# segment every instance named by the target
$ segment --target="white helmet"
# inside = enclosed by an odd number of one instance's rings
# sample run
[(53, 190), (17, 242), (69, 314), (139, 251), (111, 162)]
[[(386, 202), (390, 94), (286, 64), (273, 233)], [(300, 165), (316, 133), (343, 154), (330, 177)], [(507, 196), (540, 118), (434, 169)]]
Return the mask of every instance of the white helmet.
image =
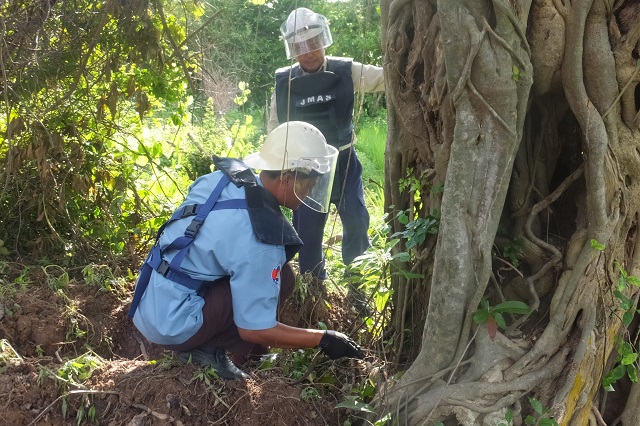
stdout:
[(290, 13), (287, 19), (281, 26), (280, 31), (285, 44), (285, 48), (287, 60), (319, 49), (329, 47), (332, 43), (332, 39), (328, 20), (322, 15), (316, 13), (306, 8), (299, 8)]
[[(299, 121), (289, 121), (281, 124), (268, 135), (259, 152), (248, 155), (243, 161), (250, 167), (255, 169), (277, 171), (295, 171), (294, 194), (303, 203), (314, 210), (324, 213), (328, 211), (338, 153), (336, 148), (327, 144), (324, 136), (316, 127), (308, 123)], [(306, 193), (309, 185), (304, 185), (305, 190), (302, 196), (295, 190), (303, 187), (302, 182), (308, 183), (310, 178), (315, 179), (315, 183), (310, 191)]]

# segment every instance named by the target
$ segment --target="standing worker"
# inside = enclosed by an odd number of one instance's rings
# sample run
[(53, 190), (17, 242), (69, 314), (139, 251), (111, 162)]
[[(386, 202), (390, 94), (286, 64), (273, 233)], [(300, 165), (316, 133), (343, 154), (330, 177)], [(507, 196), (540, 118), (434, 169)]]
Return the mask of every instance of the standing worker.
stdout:
[[(245, 162), (235, 159), (214, 157), (214, 162), (219, 170), (198, 178), (191, 186), (185, 200), (171, 218), (159, 230), (155, 245), (141, 269), (129, 314), (138, 330), (150, 341), (177, 352), (182, 360), (214, 367), (218, 375), (226, 379), (243, 379), (249, 376), (238, 368), (250, 355), (265, 354), (270, 346), (288, 349), (318, 347), (332, 359), (343, 357), (364, 357), (360, 347), (348, 337), (339, 332), (291, 327), (278, 322), (276, 318), (278, 304), (292, 293), (296, 275), (289, 263), (302, 244), (296, 232), (280, 210), (280, 205), (295, 210), (302, 204), (320, 211), (327, 210), (338, 150), (327, 144), (321, 132), (310, 124), (296, 121), (282, 124), (269, 134), (259, 152), (246, 157)], [(261, 170), (258, 178), (249, 167)]]
[[(343, 227), (342, 250), (343, 264), (348, 265), (370, 247), (368, 235), (369, 217), (364, 198), (362, 179), (362, 166), (356, 154), (353, 118), (354, 92), (377, 92), (384, 91), (383, 67), (362, 64), (349, 58), (325, 56), (325, 48), (333, 44), (327, 18), (306, 8), (298, 8), (291, 13), (281, 27), (287, 59), (296, 58), (298, 62), (292, 66), (278, 69), (275, 74), (275, 89), (272, 96), (268, 124), (269, 130), (288, 120), (296, 120), (308, 122), (320, 129), (329, 144), (339, 150), (335, 181), (332, 189), (330, 201), (336, 205)], [(310, 273), (319, 280), (327, 280), (322, 245), (324, 230), (328, 215), (302, 206), (293, 213), (293, 224), (304, 244), (298, 256), (300, 273)], [(365, 301), (355, 285), (350, 285), (348, 297), (358, 309), (363, 310)]]

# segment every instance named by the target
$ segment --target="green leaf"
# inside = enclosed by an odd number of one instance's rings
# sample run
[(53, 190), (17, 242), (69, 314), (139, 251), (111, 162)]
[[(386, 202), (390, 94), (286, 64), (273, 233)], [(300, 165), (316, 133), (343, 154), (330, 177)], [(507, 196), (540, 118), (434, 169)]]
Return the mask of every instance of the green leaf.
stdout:
[(627, 310), (631, 308), (633, 304), (631, 299), (630, 299), (623, 294), (620, 290), (614, 290), (614, 295), (619, 299), (621, 303), (620, 304), (621, 309)]
[(490, 310), (493, 312), (505, 313), (520, 314), (527, 314), (531, 311), (529, 307), (526, 303), (519, 301), (507, 301), (497, 305)]
[(548, 418), (542, 418), (544, 419), (540, 419), (540, 420), (538, 423), (539, 426), (558, 426), (558, 424), (555, 420)]
[(625, 311), (623, 315), (623, 323), (625, 326), (629, 326), (633, 320), (634, 315), (634, 311)]
[(543, 414), (543, 411), (541, 402), (534, 398), (529, 398), (529, 401), (531, 405), (536, 412), (541, 415)]
[(606, 374), (604, 378), (602, 380), (603, 387), (608, 391), (614, 391), (614, 389), (611, 385), (616, 381), (613, 376), (613, 374), (610, 370), (610, 372)]
[(622, 356), (623, 356), (634, 353), (634, 351), (633, 347), (629, 342), (625, 341), (624, 341), (622, 342), (621, 342), (618, 349), (618, 353)]
[(510, 423), (512, 422), (513, 418), (513, 411), (508, 409), (505, 415), (505, 420)]
[(359, 400), (355, 399), (349, 399), (338, 404), (335, 408), (345, 408), (352, 409), (357, 411), (364, 412), (372, 414), (377, 414), (372, 407), (365, 403)]
[(613, 369), (610, 373), (615, 382), (623, 377), (626, 371), (626, 370), (625, 366), (621, 365), (619, 365)]
[(485, 311), (478, 311), (473, 315), (473, 320), (478, 324), (482, 324), (486, 323), (489, 317), (489, 313)]
[(388, 413), (386, 415), (378, 420), (374, 423), (374, 426), (386, 426), (387, 422), (391, 420), (391, 415), (392, 414)]
[(405, 252), (401, 252), (392, 256), (393, 261), (394, 260), (397, 260), (401, 262), (409, 262), (411, 258), (409, 253)]
[(629, 378), (633, 383), (637, 383), (638, 381), (638, 374), (637, 370), (634, 365), (628, 365), (627, 368), (627, 375)]
[(633, 276), (628, 276), (627, 278), (627, 282), (632, 285), (635, 286), (640, 287), (640, 278)]
[(514, 64), (512, 67), (512, 77), (511, 75), (512, 80), (516, 81), (516, 82), (520, 80), (521, 76), (521, 73), (519, 68)]
[(631, 353), (623, 356), (620, 362), (622, 363), (620, 364), (627, 366), (627, 365), (631, 365), (637, 360), (638, 356), (638, 354), (636, 353)]
[(604, 251), (605, 247), (605, 246), (594, 239), (593, 238), (590, 242), (592, 248), (593, 248), (600, 251)]
[(502, 314), (498, 312), (495, 312), (493, 316), (498, 326), (502, 329), (506, 329), (506, 323)]
[(535, 425), (536, 421), (536, 419), (532, 416), (530, 415), (526, 417), (524, 421), (526, 425)]

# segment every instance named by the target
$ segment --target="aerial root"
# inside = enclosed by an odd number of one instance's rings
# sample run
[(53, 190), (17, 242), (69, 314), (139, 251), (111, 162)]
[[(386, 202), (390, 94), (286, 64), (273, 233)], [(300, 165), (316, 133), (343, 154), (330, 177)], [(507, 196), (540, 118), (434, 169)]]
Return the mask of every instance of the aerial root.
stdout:
[[(412, 410), (408, 414), (411, 424), (417, 424), (430, 418), (432, 412), (438, 407), (437, 401), (458, 402), (462, 400), (466, 401), (465, 407), (480, 414), (486, 414), (485, 412), (494, 412), (512, 405), (523, 394), (528, 392), (543, 381), (557, 376), (565, 366), (569, 348), (564, 348), (549, 360), (546, 364), (535, 370), (508, 381), (500, 382), (480, 382), (480, 381), (440, 386), (430, 390), (419, 397), (411, 404)], [(486, 399), (492, 395), (496, 395), (496, 400), (491, 402)], [(502, 395), (510, 395), (511, 397), (497, 398)], [(463, 405), (448, 404), (452, 407)], [(488, 401), (493, 405), (487, 406)]]

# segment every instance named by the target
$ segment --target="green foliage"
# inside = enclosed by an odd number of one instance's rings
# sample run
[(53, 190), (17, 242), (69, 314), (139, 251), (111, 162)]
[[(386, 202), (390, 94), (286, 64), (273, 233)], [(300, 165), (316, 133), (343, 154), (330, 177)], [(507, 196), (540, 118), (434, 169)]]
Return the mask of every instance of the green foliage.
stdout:
[[(307, 374), (312, 358), (316, 351), (309, 349), (299, 349), (291, 352), (291, 357), (286, 357), (286, 361), (284, 365), (282, 365), (282, 370), (284, 375), (295, 380), (299, 380)], [(313, 377), (308, 378), (313, 382)]]
[(542, 426), (558, 426), (558, 424), (550, 415), (550, 409), (544, 408), (538, 400), (534, 398), (529, 398), (529, 401), (534, 410), (535, 414), (527, 416), (524, 420), (525, 425)]
[(406, 239), (405, 247), (410, 250), (423, 243), (428, 235), (435, 235), (437, 234), (440, 221), (439, 212), (438, 210), (434, 215), (430, 215), (425, 218), (417, 218), (411, 221), (408, 215), (409, 211), (401, 211), (397, 213), (396, 218), (401, 224), (405, 225), (405, 230), (395, 233), (390, 237), (395, 238), (399, 237), (405, 239)]
[(631, 299), (627, 297), (624, 293), (628, 288), (630, 286), (640, 287), (640, 279), (637, 277), (628, 275), (628, 274), (622, 265), (616, 263), (620, 272), (618, 279), (617, 287), (613, 294), (619, 299), (619, 308), (623, 311), (622, 320), (625, 327), (628, 327), (631, 323), (636, 313), (640, 313), (636, 308), (635, 302)]
[(487, 299), (483, 299), (479, 310), (473, 316), (474, 321), (478, 324), (485, 324), (492, 341), (495, 337), (497, 332), (497, 327), (504, 329), (506, 329), (506, 322), (503, 315), (505, 313), (525, 315), (529, 313), (530, 309), (528, 305), (519, 301), (506, 301), (492, 307)]
[[(86, 384), (96, 371), (105, 361), (93, 352), (88, 352), (76, 358), (66, 361), (56, 372), (44, 367), (40, 367), (38, 382), (42, 381), (46, 377), (52, 379), (58, 384), (64, 393), (61, 405), (62, 414), (65, 419), (68, 415), (70, 402), (68, 397), (72, 394), (77, 393), (82, 391), (71, 389), (86, 389)], [(76, 409), (76, 424), (79, 425), (85, 421), (95, 422), (96, 410), (92, 403), (91, 396), (87, 393), (82, 393), (80, 401)]]
[(108, 253), (123, 253), (140, 218), (128, 188), (135, 189), (137, 161), (125, 154), (147, 155), (144, 151), (136, 152), (127, 139), (139, 131), (141, 121), (149, 118), (154, 111), (170, 123), (181, 124), (188, 100), (185, 69), (197, 70), (197, 63), (184, 56), (184, 47), (174, 50), (170, 37), (179, 46), (186, 40), (185, 19), (195, 19), (188, 8), (179, 8), (182, 17), (164, 13), (164, 19), (144, 1), (97, 4), (84, 0), (76, 2), (54, 2), (48, 19), (38, 15), (41, 11), (30, 2), (20, 0), (0, 5), (9, 44), (20, 47), (1, 51), (7, 95), (0, 100), (0, 108), (6, 115), (0, 126), (0, 158), (7, 165), (5, 187), (0, 202), (3, 226), (0, 235), (6, 246), (38, 257), (45, 253), (54, 258), (61, 257), (63, 264), (78, 264), (88, 257)]
[(509, 426), (513, 424), (513, 411), (511, 410), (507, 410), (505, 414), (505, 417), (506, 423), (499, 423), (498, 426)]
[[(7, 165), (1, 201), (0, 256), (49, 256), (49, 263), (67, 266), (137, 258), (138, 251), (144, 251), (159, 226), (183, 197), (190, 181), (211, 170), (211, 153), (241, 157), (254, 150), (262, 138), (264, 108), (273, 86), (273, 70), (287, 63), (278, 29), (292, 8), (292, 4), (255, 2), (238, 3), (227, 0), (213, 4), (132, 1), (123, 3), (55, 2), (47, 20), (25, 0), (0, 5), (9, 44), (19, 48), (0, 51), (8, 95), (0, 100), (5, 119), (0, 121), (0, 161)], [(331, 4), (317, 0), (298, 4), (325, 14), (332, 21), (336, 52), (361, 59), (360, 52), (374, 52), (367, 59), (379, 58), (379, 17), (372, 5), (362, 0)], [(221, 90), (238, 103), (224, 110), (209, 97), (218, 89), (209, 83), (227, 79), (232, 85)]]
[(377, 414), (370, 405), (363, 402), (356, 396), (348, 396), (346, 400), (336, 405), (336, 408), (346, 408), (365, 413), (370, 414)]
[[(211, 367), (202, 367), (197, 370), (194, 374), (193, 379), (192, 377), (191, 382), (197, 381), (201, 381), (209, 388), (212, 384), (212, 380), (218, 379), (219, 377), (215, 368)], [(189, 364), (191, 361), (189, 358)]]
[(374, 293), (374, 303), (378, 312), (384, 312), (387, 304), (392, 294), (390, 287), (390, 274), (394, 271), (399, 271), (406, 272), (406, 260), (402, 254), (392, 254), (392, 250), (399, 241), (398, 239), (388, 240), (386, 237), (390, 228), (388, 225), (383, 223), (374, 230), (374, 236), (372, 239), (372, 247), (367, 250), (364, 254), (356, 258), (349, 267), (351, 271), (355, 272), (354, 276), (360, 284), (361, 283), (360, 287)]
[(590, 242), (591, 247), (596, 250), (600, 251), (604, 251), (605, 247), (604, 245), (600, 243), (596, 240), (595, 239), (591, 239)]
[(111, 292), (117, 295), (120, 300), (126, 300), (130, 297), (128, 287), (127, 279), (134, 280), (134, 276), (124, 277), (116, 276), (108, 265), (89, 264), (82, 269), (82, 273), (85, 283), (90, 286), (96, 286), (105, 291)]
[(502, 253), (497, 253), (497, 255), (507, 259), (506, 260), (514, 267), (517, 268), (520, 264), (520, 257), (523, 249), (524, 239), (520, 237), (518, 237), (513, 240), (506, 243), (502, 249)]
[(68, 273), (66, 270), (57, 265), (48, 265), (42, 268), (48, 284), (51, 289), (55, 291), (60, 290), (64, 290), (69, 286), (70, 280)]
[[(13, 314), (10, 301), (16, 298), (18, 294), (23, 293), (32, 283), (29, 275), (32, 268), (14, 263), (0, 261), (0, 302), (6, 302), (4, 305), (4, 310), (6, 315), (11, 315)], [(18, 276), (11, 277), (16, 274)]]
[(86, 353), (77, 358), (66, 361), (57, 371), (56, 377), (60, 382), (62, 386), (73, 385), (75, 386), (84, 384), (91, 378), (95, 370), (103, 364), (103, 360), (94, 353)]
[(308, 402), (318, 401), (322, 399), (321, 395), (320, 394), (316, 388), (312, 386), (308, 386), (303, 388), (300, 394), (301, 399)]
[[(369, 404), (372, 400), (375, 393), (375, 385), (370, 379), (366, 379), (361, 383), (360, 387), (352, 389), (353, 395), (346, 396), (345, 400), (336, 405), (336, 408), (345, 408), (350, 409), (361, 415), (365, 416), (369, 414), (377, 415), (373, 407)], [(374, 425), (384, 425), (389, 418), (378, 420)]]
[(365, 175), (368, 172), (379, 179), (379, 177), (384, 175), (385, 165), (385, 159), (386, 139), (387, 129), (386, 122), (382, 121), (367, 120), (358, 124), (357, 137), (357, 149), (359, 157), (363, 155), (372, 162), (371, 166), (367, 168), (363, 168), (363, 180), (368, 181)]
[(638, 383), (638, 351), (630, 342), (620, 339), (619, 340), (617, 350), (617, 356), (614, 361), (614, 368), (605, 375), (602, 381), (603, 386), (605, 390), (610, 392), (615, 390), (613, 384), (622, 378), (627, 375), (632, 383)]
[(606, 391), (614, 391), (614, 384), (626, 375), (633, 383), (638, 383), (638, 370), (640, 367), (638, 360), (638, 349), (634, 346), (634, 342), (629, 339), (627, 329), (633, 321), (636, 313), (640, 313), (640, 309), (637, 309), (636, 302), (625, 295), (629, 287), (640, 287), (640, 279), (634, 276), (629, 275), (625, 269), (621, 264), (616, 263), (620, 273), (618, 278), (617, 287), (613, 292), (619, 303), (619, 308), (622, 312), (621, 321), (625, 328), (625, 337), (617, 337), (617, 355), (614, 361), (614, 367), (602, 378), (602, 385)]
[[(245, 81), (252, 89), (246, 98), (251, 108), (261, 108), (269, 102), (274, 83), (275, 69), (292, 64), (286, 57), (283, 43), (280, 37), (280, 27), (294, 7), (306, 7), (326, 16), (329, 21), (334, 43), (326, 50), (329, 55), (350, 57), (364, 63), (381, 63), (380, 33), (380, 17), (375, 4), (365, 0), (351, 0), (343, 2), (328, 2), (321, 0), (302, 0), (296, 3), (255, 1), (243, 2), (222, 0), (207, 6), (203, 20), (214, 19), (215, 25), (206, 26), (191, 42), (194, 51), (203, 49), (202, 67), (204, 87), (220, 92), (237, 86), (240, 81)], [(196, 99), (196, 107), (207, 98)], [(227, 111), (220, 101), (218, 109)]]
[(513, 81), (518, 82), (521, 78), (525, 76), (526, 74), (524, 73), (514, 64), (512, 68), (512, 80), (515, 80)]

